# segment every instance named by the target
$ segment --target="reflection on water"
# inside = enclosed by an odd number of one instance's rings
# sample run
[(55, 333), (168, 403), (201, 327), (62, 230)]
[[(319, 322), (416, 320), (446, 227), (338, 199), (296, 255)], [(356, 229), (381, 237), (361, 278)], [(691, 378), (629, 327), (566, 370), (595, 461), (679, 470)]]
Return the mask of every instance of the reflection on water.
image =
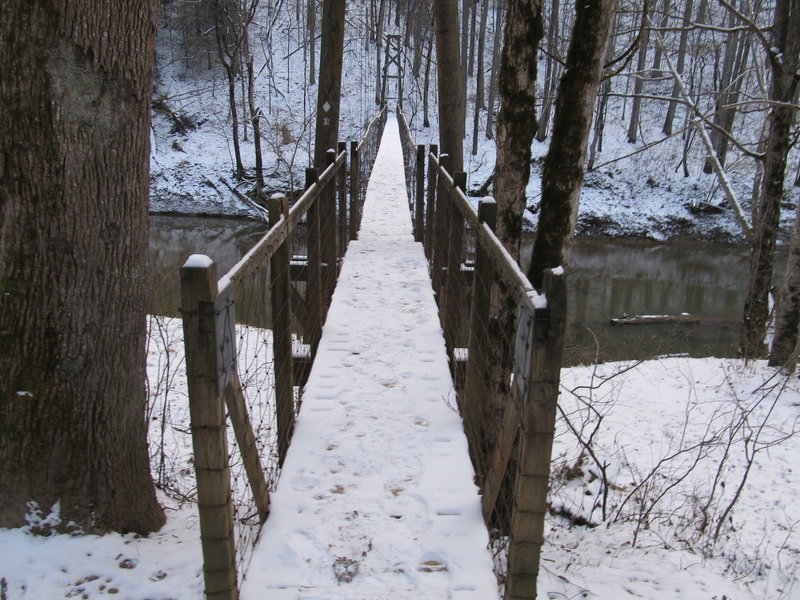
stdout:
[(217, 264), (218, 277), (227, 272), (256, 242), (268, 230), (265, 223), (233, 218), (220, 218), (150, 215), (149, 263), (151, 282), (149, 310), (154, 315), (179, 316), (180, 296), (179, 269), (189, 255), (197, 253), (209, 255)]
[[(601, 360), (617, 360), (641, 358), (664, 354), (685, 353), (695, 356), (736, 356), (739, 331), (749, 264), (749, 253), (746, 247), (685, 242), (662, 244), (582, 238), (573, 247), (568, 274), (568, 362), (594, 362), (598, 344)], [(686, 312), (702, 318), (701, 324), (610, 325), (610, 319), (626, 315), (675, 315)], [(522, 254), (529, 257), (531, 240)]]
[[(735, 356), (748, 269), (748, 248), (696, 243), (658, 244), (587, 238), (578, 240), (573, 248), (569, 271), (568, 344), (565, 359), (567, 363), (644, 358), (662, 354), (687, 353), (696, 356)], [(266, 224), (238, 219), (162, 216), (151, 216), (150, 243), (150, 263), (152, 282), (150, 312), (177, 317), (180, 303), (178, 269), (192, 252), (208, 254), (218, 263), (218, 275), (224, 274), (266, 231)], [(680, 314), (685, 312), (704, 318), (700, 324), (610, 326), (610, 319), (624, 315)], [(523, 248), (523, 256), (529, 257), (532, 239)]]

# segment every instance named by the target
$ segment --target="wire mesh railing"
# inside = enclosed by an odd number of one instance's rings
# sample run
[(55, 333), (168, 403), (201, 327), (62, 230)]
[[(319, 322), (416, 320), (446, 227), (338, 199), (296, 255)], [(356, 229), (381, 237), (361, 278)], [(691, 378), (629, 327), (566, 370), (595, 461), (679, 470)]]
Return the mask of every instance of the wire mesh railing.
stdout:
[[(482, 499), (497, 575), (506, 599), (534, 599), (543, 534), (565, 323), (566, 287), (562, 270), (547, 271), (541, 291), (534, 289), (494, 232), (497, 207), (491, 198), (481, 199), (476, 210), (464, 194), (466, 178), (464, 172), (448, 173), (448, 155), (438, 156), (434, 145), (427, 156), (427, 175), (420, 175), (419, 162), (405, 168), (415, 190), (420, 183), (427, 183), (423, 207), (416, 208), (424, 218), (420, 237), (424, 242), (452, 371), (457, 398)], [(404, 119), (399, 119), (406, 159), (412, 156), (413, 140)]]
[(398, 110), (399, 129), (404, 160), (404, 169), (406, 177), (407, 191), (414, 229), (415, 241), (421, 241), (424, 230), (424, 162), (425, 146), (415, 144), (406, 119), (402, 111)]
[(269, 199), (270, 229), (231, 270), (218, 279), (214, 262), (203, 255), (193, 255), (181, 269), (181, 300), (194, 466), (204, 564), (205, 591), (207, 599), (230, 599), (238, 596), (238, 577), (245, 574), (260, 528), (268, 515), (270, 490), (274, 488), (288, 449), (307, 374), (314, 357), (348, 241), (356, 236), (368, 177), (374, 161), (386, 117), (385, 109), (369, 126), (362, 142), (352, 145), (348, 183), (348, 153), (343, 142), (336, 151), (328, 151), (326, 170), (306, 169), (306, 190), (290, 207), (288, 199), (278, 194)]

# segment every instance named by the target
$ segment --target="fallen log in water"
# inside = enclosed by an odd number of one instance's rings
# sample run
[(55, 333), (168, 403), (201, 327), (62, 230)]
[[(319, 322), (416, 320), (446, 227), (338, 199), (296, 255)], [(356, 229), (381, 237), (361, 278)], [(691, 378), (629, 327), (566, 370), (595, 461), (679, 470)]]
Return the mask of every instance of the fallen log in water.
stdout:
[(738, 322), (738, 319), (729, 318), (707, 317), (701, 317), (687, 313), (683, 313), (676, 315), (628, 315), (625, 313), (620, 317), (610, 319), (610, 325), (641, 325), (664, 324), (681, 324), (694, 325), (702, 323), (708, 323), (731, 324)]

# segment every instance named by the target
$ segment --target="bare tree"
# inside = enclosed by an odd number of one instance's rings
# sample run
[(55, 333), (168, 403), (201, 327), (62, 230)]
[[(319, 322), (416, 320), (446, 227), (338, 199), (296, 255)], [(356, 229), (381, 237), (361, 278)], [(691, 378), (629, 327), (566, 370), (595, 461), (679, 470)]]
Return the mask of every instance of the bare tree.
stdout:
[[(751, 359), (761, 356), (769, 313), (769, 292), (772, 280), (775, 250), (779, 228), (780, 208), (786, 174), (787, 157), (791, 142), (791, 130), (797, 108), (793, 103), (797, 93), (799, 79), (797, 73), (800, 66), (800, 0), (776, 0), (771, 40), (763, 40), (772, 74), (770, 93), (771, 105), (768, 117), (769, 124), (760, 201), (755, 219), (749, 282), (746, 296), (740, 346), (743, 357)], [(779, 364), (785, 361), (786, 347), (790, 353), (794, 346), (789, 341), (796, 333), (783, 328), (790, 328), (790, 312), (797, 310), (793, 300), (784, 299), (784, 312), (779, 320), (772, 360)], [(786, 293), (791, 298), (798, 297), (790, 287), (794, 284), (790, 278)]]
[(495, 116), (495, 102), (500, 61), (501, 47), (501, 36), (504, 20), (504, 2), (501, 0), (497, 0), (494, 19), (494, 25), (492, 49), (492, 61), (488, 97), (486, 126), (485, 135), (488, 140), (494, 137), (493, 127)]
[(588, 3), (576, 3), (575, 12), (576, 16), (567, 57), (567, 65), (559, 86), (556, 102), (552, 139), (544, 163), (542, 177), (542, 192), (538, 225), (528, 277), (535, 287), (541, 287), (544, 270), (563, 265), (575, 225), (594, 104), (600, 80), (607, 43), (616, 7), (616, 0), (601, 0)]
[[(691, 18), (693, 7), (693, 0), (685, 0), (682, 27), (680, 32), (678, 56), (676, 69), (679, 76), (684, 72), (686, 58), (688, 41), (688, 37), (690, 30)], [(668, 105), (664, 123), (662, 130), (664, 134), (671, 135), (673, 130), (673, 124), (679, 98), (680, 94), (679, 84), (675, 80), (673, 87), (670, 101)]]
[(474, 109), (472, 150), (472, 156), (477, 155), (478, 149), (480, 118), (480, 110), (485, 108), (485, 95), (484, 91), (485, 83), (485, 73), (484, 58), (485, 42), (487, 25), (489, 0), (484, 0), (481, 4), (481, 13), (480, 26), (478, 38), (476, 84), (476, 93)]
[(423, 93), (423, 127), (430, 127), (429, 110), (430, 77), (433, 49), (434, 35), (432, 31), (428, 40), (428, 47), (425, 66)]
[(232, 138), (234, 151), (236, 179), (244, 179), (245, 171), (241, 155), (239, 136), (239, 120), (236, 99), (236, 76), (241, 73), (241, 47), (243, 39), (243, 23), (241, 9), (238, 0), (212, 0), (215, 28), (219, 59), (227, 76), (228, 88), (229, 107), (232, 123)]
[[(714, 126), (710, 135), (716, 153), (721, 164), (725, 165), (729, 143), (737, 110), (736, 107), (746, 73), (745, 69), (749, 58), (750, 46), (749, 32), (739, 29), (728, 36), (723, 69), (718, 91), (715, 101), (716, 110), (713, 118)], [(708, 160), (704, 167), (704, 172), (709, 173), (713, 172), (713, 167)], [(734, 15), (731, 15), (731, 27), (735, 26)]]
[(545, 69), (545, 77), (543, 99), (540, 118), (536, 135), (537, 141), (544, 141), (547, 136), (554, 99), (558, 82), (560, 78), (562, 67), (560, 60), (560, 0), (551, 0), (547, 34), (547, 57)]
[(249, 29), (255, 15), (260, 0), (245, 0), (242, 9), (245, 15), (245, 21), (243, 25), (243, 46), (242, 50), (247, 66), (247, 97), (253, 131), (255, 159), (256, 182), (259, 190), (264, 187), (263, 164), (263, 158), (261, 142), (261, 129), (260, 124), (261, 112), (255, 101), (255, 76), (253, 57), (250, 47)]
[(498, 119), (496, 144), (497, 148), (494, 184), (494, 193), (497, 204), (497, 234), (513, 257), (519, 261), (523, 211), (526, 207), (526, 188), (530, 177), (531, 155), (531, 146), (537, 127), (535, 112), (535, 92), (538, 45), (543, 35), (542, 0), (509, 0), (505, 24), (499, 83), (501, 107)]
[(317, 19), (316, 4), (316, 0), (307, 0), (307, 11), (306, 15), (307, 23), (307, 32), (309, 41), (308, 45), (309, 59), (309, 65), (308, 82), (313, 86), (316, 82), (316, 25)]
[(645, 0), (641, 12), (641, 21), (639, 33), (639, 50), (637, 62), (637, 70), (634, 76), (634, 88), (631, 114), (627, 137), (629, 143), (635, 143), (637, 139), (642, 100), (642, 94), (645, 76), (645, 69), (649, 39), (648, 13), (650, 1)]
[(0, 191), (0, 527), (22, 527), (27, 511), (42, 510), (60, 518), (60, 530), (151, 532), (161, 527), (165, 517), (156, 500), (148, 463), (145, 414), (145, 315), (147, 296), (147, 229), (150, 107), (155, 28), (159, 3), (154, 0), (132, 3), (99, 3), (92, 0), (61, 0), (48, 3), (8, 0), (0, 4), (0, 59), (5, 68), (0, 83), (0, 169), (3, 173)]
[[(671, 0), (662, 0), (661, 20), (659, 23), (659, 27), (664, 30), (667, 27), (669, 20), (671, 5)], [(652, 71), (656, 77), (661, 69), (662, 56), (663, 52), (660, 46), (656, 46), (653, 56)]]

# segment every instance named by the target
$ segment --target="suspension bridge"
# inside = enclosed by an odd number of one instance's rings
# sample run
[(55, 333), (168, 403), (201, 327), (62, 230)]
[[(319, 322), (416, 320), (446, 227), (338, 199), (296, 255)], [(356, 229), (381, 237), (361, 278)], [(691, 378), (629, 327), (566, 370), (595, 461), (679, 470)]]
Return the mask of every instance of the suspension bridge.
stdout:
[[(431, 146), (425, 173), (425, 147), (414, 145), (404, 117), (387, 116), (385, 110), (369, 127), (364, 142), (351, 145), (349, 186), (346, 176), (347, 147), (329, 153), (329, 167), (321, 174), (308, 170), (306, 192), (290, 207), (284, 198), (271, 199), (271, 231), (229, 272), (218, 280), (211, 259), (193, 255), (182, 269), (182, 304), (207, 599), (444, 599), (535, 598), (563, 332), (563, 278), (557, 273), (548, 274), (544, 295), (534, 291), (493, 234), (493, 201), (484, 201), (476, 212), (463, 194), (463, 174), (447, 174), (447, 157)], [(253, 391), (239, 355), (246, 351), (239, 329), (242, 320), (269, 325), (275, 414), (272, 426), (255, 428), (248, 408)], [(243, 509), (232, 500), (227, 432), (229, 420), (251, 489), (251, 508)], [(514, 316), (510, 326), (500, 326), (492, 298), (505, 298)], [(238, 532), (247, 521), (258, 529), (256, 542)], [(267, 285), (270, 298), (251, 292)]]

